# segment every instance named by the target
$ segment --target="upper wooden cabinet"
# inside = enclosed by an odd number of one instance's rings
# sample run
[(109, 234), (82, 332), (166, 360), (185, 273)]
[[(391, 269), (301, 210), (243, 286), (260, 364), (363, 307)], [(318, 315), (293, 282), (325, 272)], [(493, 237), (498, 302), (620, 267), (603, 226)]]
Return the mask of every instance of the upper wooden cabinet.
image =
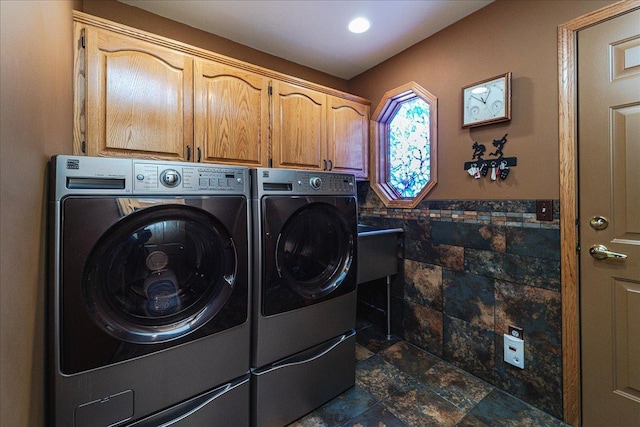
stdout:
[(369, 159), (368, 144), (362, 141), (368, 141), (369, 117), (370, 106), (330, 95), (328, 105), (328, 154), (329, 166), (333, 171), (345, 173), (353, 173), (357, 178), (368, 179), (368, 167)]
[(80, 108), (76, 115), (83, 116), (86, 122), (85, 149), (86, 154), (96, 156), (125, 156), (133, 154), (146, 158), (186, 160), (186, 147), (190, 145), (193, 137), (192, 118), (192, 100), (193, 58), (185, 54), (144, 41), (95, 28), (88, 27), (79, 31), (84, 38), (86, 60), (81, 65), (85, 65), (84, 75), (86, 79), (86, 109)]
[(277, 167), (354, 173), (358, 179), (368, 179), (368, 136), (369, 102), (364, 99), (149, 33), (79, 12), (74, 12), (74, 33), (76, 37), (74, 84), (74, 155), (118, 156), (242, 165), (252, 167)]
[(368, 179), (368, 138), (369, 106), (367, 105), (282, 82), (274, 82), (273, 91), (274, 119), (272, 135), (273, 147), (273, 167), (321, 170), (355, 174), (357, 178)]
[(274, 117), (272, 133), (273, 167), (323, 170), (327, 169), (326, 126), (326, 94), (283, 82), (273, 82), (273, 103)]
[(195, 160), (213, 163), (231, 163), (255, 167), (267, 165), (268, 157), (269, 105), (269, 79), (260, 75), (207, 60), (195, 59), (194, 96)]

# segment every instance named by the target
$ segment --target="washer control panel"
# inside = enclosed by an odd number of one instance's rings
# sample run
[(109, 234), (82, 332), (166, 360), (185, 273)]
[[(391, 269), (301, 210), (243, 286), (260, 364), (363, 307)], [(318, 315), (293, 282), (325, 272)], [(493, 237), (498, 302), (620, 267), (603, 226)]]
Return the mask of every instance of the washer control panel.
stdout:
[(181, 181), (181, 176), (179, 172), (174, 169), (166, 169), (161, 173), (160, 177), (160, 181), (164, 186), (172, 188), (178, 186)]
[(174, 163), (169, 164), (142, 162), (134, 162), (134, 178), (133, 186), (134, 192), (171, 193), (178, 189), (181, 193), (244, 192), (248, 181), (247, 171), (240, 168), (187, 164), (183, 165)]
[(217, 195), (239, 195), (250, 196), (250, 175), (247, 167), (169, 161), (83, 156), (56, 155), (52, 157), (52, 196), (59, 200), (69, 195)]
[(319, 177), (312, 177), (309, 179), (309, 183), (311, 187), (311, 188), (318, 189), (320, 189), (322, 185), (322, 179)]

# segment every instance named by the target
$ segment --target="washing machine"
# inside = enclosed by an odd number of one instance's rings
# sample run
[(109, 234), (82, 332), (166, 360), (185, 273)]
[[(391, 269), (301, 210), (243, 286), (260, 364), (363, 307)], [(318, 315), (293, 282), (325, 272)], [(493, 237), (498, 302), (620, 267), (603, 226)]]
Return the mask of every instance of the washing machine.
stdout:
[(356, 258), (357, 250), (357, 204), (355, 176), (346, 174), (281, 169), (259, 168), (251, 170), (252, 188), (251, 202), (255, 251), (252, 359), (252, 424), (259, 426), (283, 426), (312, 410), (354, 385), (355, 379)]
[(54, 156), (50, 163), (50, 216), (49, 339), (48, 408), (50, 425), (58, 427), (111, 426), (240, 426), (249, 424), (250, 396), (250, 239), (249, 176), (247, 168), (175, 162), (75, 156)]

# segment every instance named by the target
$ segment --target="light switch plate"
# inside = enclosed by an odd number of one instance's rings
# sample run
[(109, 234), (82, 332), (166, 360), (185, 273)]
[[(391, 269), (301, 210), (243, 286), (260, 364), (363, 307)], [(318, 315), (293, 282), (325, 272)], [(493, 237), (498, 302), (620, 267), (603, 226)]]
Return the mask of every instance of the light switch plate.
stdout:
[(553, 200), (536, 200), (536, 219), (539, 221), (553, 221)]
[(504, 361), (517, 367), (524, 370), (524, 340), (511, 336), (507, 334), (504, 334)]

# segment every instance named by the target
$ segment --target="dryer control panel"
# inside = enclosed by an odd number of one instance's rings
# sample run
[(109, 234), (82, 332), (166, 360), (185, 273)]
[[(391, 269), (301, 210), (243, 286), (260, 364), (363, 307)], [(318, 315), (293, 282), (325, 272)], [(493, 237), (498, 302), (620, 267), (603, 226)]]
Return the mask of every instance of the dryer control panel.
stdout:
[(264, 168), (251, 169), (252, 189), (252, 198), (259, 198), (265, 195), (355, 195), (357, 192), (355, 175), (351, 174), (319, 171), (310, 171), (286, 169)]
[(182, 193), (187, 192), (209, 193), (214, 192), (232, 192), (236, 193), (243, 192), (248, 183), (247, 172), (241, 168), (173, 163), (168, 164), (158, 163), (134, 162), (134, 191), (168, 193), (174, 193), (170, 190), (178, 190)]
[(320, 175), (313, 172), (299, 172), (295, 184), (296, 190), (306, 193), (315, 193), (319, 192), (323, 193), (327, 191), (331, 193), (348, 194), (352, 194), (355, 188), (355, 181), (354, 177), (346, 174), (336, 174), (324, 173)]

